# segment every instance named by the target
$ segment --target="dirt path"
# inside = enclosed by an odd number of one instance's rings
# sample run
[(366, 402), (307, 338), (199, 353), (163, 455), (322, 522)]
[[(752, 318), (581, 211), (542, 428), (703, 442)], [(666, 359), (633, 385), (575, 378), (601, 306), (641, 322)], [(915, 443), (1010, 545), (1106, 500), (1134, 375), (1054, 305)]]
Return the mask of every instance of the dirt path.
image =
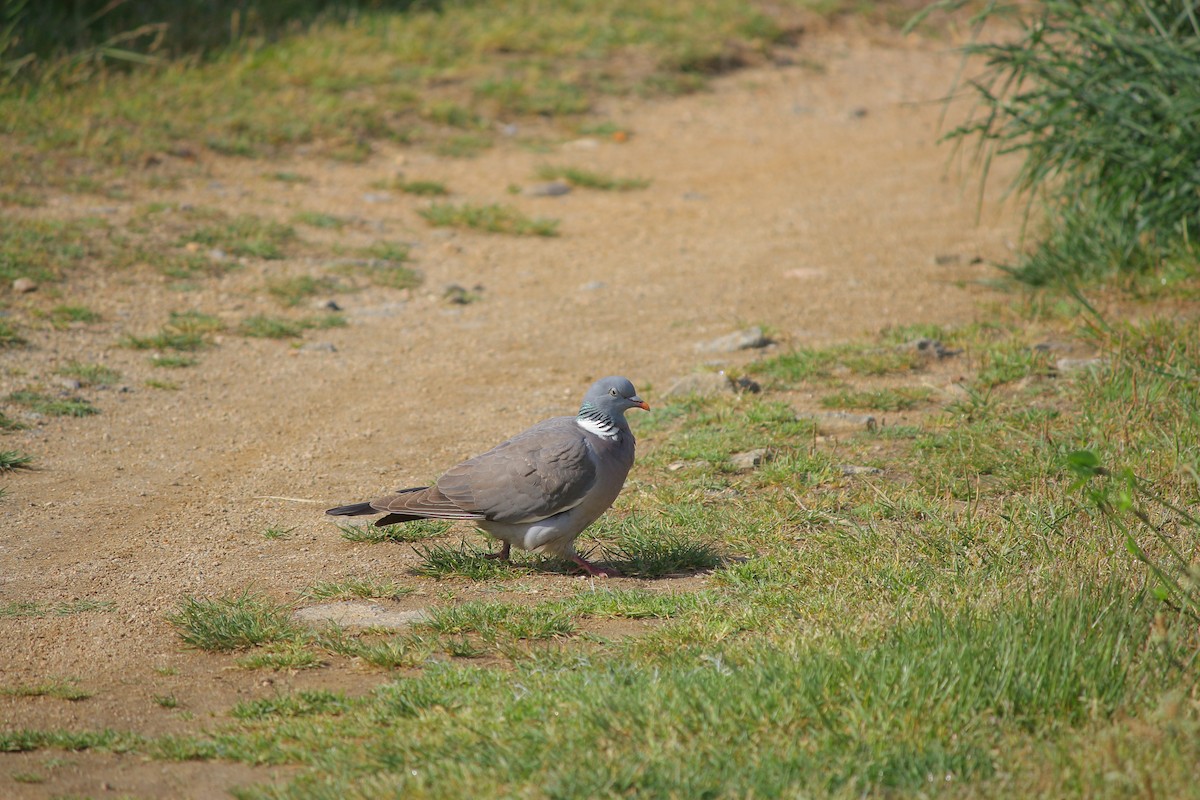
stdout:
[[(319, 512), (327, 505), (430, 479), (440, 469), (551, 413), (571, 413), (589, 380), (612, 372), (630, 376), (653, 405), (669, 381), (706, 361), (694, 345), (748, 324), (768, 324), (786, 344), (817, 344), (869, 336), (890, 324), (930, 322), (952, 325), (978, 318), (991, 269), (971, 259), (1002, 259), (1017, 233), (1015, 212), (986, 207), (981, 225), (975, 222), (975, 185), (948, 173), (949, 148), (936, 145), (941, 96), (959, 62), (946, 45), (882, 36), (831, 34), (802, 43), (801, 52), (824, 70), (796, 66), (744, 72), (718, 82), (713, 92), (666, 102), (615, 102), (611, 113), (636, 132), (629, 142), (577, 143), (545, 155), (505, 146), (470, 161), (386, 150), (360, 166), (298, 160), (280, 166), (315, 178), (297, 190), (261, 178), (262, 162), (214, 160), (210, 180), (199, 180), (157, 197), (289, 219), (300, 208), (363, 218), (345, 237), (365, 244), (379, 237), (410, 240), (427, 284), (407, 299), (400, 291), (341, 295), (350, 326), (307, 336), (335, 346), (337, 352), (299, 352), (285, 343), (229, 337), (179, 379), (181, 392), (144, 390), (145, 356), (116, 346), (121, 334), (154, 329), (171, 309), (243, 313), (272, 305), (261, 293), (262, 264), (186, 296), (126, 275), (87, 286), (87, 301), (115, 322), (102, 331), (33, 336), (35, 349), (3, 353), (5, 394), (75, 357), (120, 368), (135, 391), (96, 393), (102, 416), (59, 420), (6, 438), (4, 445), (36, 454), (40, 469), (7, 479), (0, 534), (0, 602), (107, 601), (112, 612), (0, 620), (0, 684), (37, 683), (56, 676), (76, 677), (95, 697), (79, 704), (50, 699), (0, 699), (5, 726), (115, 728), (154, 733), (194, 726), (152, 700), (172, 693), (196, 718), (285, 685), (367, 689), (387, 676), (341, 668), (275, 677), (228, 668), (229, 659), (184, 651), (163, 617), (185, 595), (218, 596), (250, 586), (287, 600), (316, 580), (358, 574), (400, 576), (419, 584), (427, 600), (439, 587), (406, 574), (412, 549), (347, 544)], [(561, 219), (561, 236), (551, 240), (433, 231), (414, 213), (425, 201), (400, 195), (368, 202), (369, 184), (401, 167), (410, 179), (440, 179), (465, 200), (514, 202), (527, 212)], [(197, 771), (90, 754), (52, 783), (23, 787), (0, 775), (0, 794), (95, 791), (103, 778), (123, 791), (201, 795), (220, 786), (270, 777), (233, 767), (213, 785), (193, 783)], [(505, 187), (527, 183), (544, 162), (653, 179), (649, 189), (624, 194), (577, 190), (562, 198), (511, 197)], [(484, 286), (482, 302), (450, 307), (438, 295), (450, 283)], [(273, 525), (296, 529), (289, 540), (267, 541), (261, 531)], [(52, 207), (59, 214), (80, 213), (87, 202), (71, 197)], [(0, 774), (43, 756), (0, 757)], [(270, 268), (303, 275), (312, 265), (274, 263)], [(574, 579), (537, 576), (551, 590)]]

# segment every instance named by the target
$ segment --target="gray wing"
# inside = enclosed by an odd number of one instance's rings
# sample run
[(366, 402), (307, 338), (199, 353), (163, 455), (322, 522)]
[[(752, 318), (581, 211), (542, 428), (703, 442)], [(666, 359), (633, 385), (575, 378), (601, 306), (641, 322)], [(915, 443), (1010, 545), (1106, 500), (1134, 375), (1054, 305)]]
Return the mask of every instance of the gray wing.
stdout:
[(489, 451), (451, 468), (437, 482), (437, 490), (461, 509), (483, 515), (486, 519), (507, 523), (523, 523), (544, 519), (574, 507), (583, 501), (596, 482), (596, 463), (583, 431), (572, 417), (560, 417), (544, 421)]

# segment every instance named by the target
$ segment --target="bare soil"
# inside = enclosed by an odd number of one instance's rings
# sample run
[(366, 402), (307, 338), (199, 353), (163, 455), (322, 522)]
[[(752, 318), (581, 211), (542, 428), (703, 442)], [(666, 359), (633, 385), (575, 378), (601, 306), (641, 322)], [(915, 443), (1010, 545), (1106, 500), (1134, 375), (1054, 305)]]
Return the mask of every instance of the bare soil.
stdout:
[[(294, 674), (245, 671), (232, 658), (186, 650), (164, 618), (186, 595), (216, 597), (251, 587), (290, 602), (312, 582), (354, 575), (391, 576), (417, 588), (408, 607), (471, 597), (471, 585), (415, 577), (411, 546), (354, 544), (343, 540), (322, 509), (435, 478), (440, 470), (549, 415), (572, 413), (590, 380), (612, 373), (628, 375), (654, 406), (670, 381), (718, 357), (735, 367), (755, 355), (706, 356), (695, 345), (750, 324), (767, 325), (784, 347), (862, 339), (898, 323), (962, 324), (979, 318), (998, 296), (984, 285), (1018, 236), (1018, 209), (1002, 207), (990, 193), (977, 221), (977, 183), (963, 174), (944, 144), (941, 102), (960, 63), (951, 43), (865, 30), (841, 30), (802, 41), (799, 64), (740, 72), (718, 81), (711, 92), (666, 101), (613, 100), (611, 116), (634, 129), (629, 141), (571, 141), (546, 154), (507, 144), (465, 161), (383, 146), (359, 166), (295, 156), (283, 164), (202, 156), (204, 176), (124, 202), (66, 195), (34, 213), (68, 217), (98, 212), (117, 225), (150, 199), (190, 203), (288, 220), (300, 209), (354, 217), (358, 223), (333, 235), (359, 247), (380, 239), (411, 241), (426, 284), (415, 291), (374, 290), (336, 296), (350, 318), (348, 327), (307, 333), (306, 342), (330, 342), (336, 351), (300, 350), (288, 342), (225, 336), (194, 368), (167, 373), (118, 343), (123, 335), (156, 330), (172, 310), (197, 309), (232, 319), (280, 307), (261, 290), (267, 275), (317, 273), (307, 261), (257, 262), (183, 294), (154, 272), (92, 270), (63, 286), (12, 299), (15, 308), (82, 302), (105, 315), (100, 324), (29, 331), (30, 347), (0, 352), (3, 394), (35, 382), (54, 383), (53, 371), (72, 359), (119, 368), (130, 391), (84, 389), (103, 412), (94, 418), (54, 418), (3, 438), (1, 446), (35, 454), (38, 469), (6, 475), (0, 520), (0, 602), (111, 601), (112, 611), (0, 620), (0, 684), (10, 686), (76, 677), (91, 699), (0, 698), (0, 717), (7, 728), (119, 729), (154, 735), (217, 724), (230, 704), (281, 690), (322, 687), (361, 694), (391, 676), (344, 662)], [(39, 752), (0, 755), (0, 796), (43, 797), (70, 792), (165, 797), (216, 797), (232, 786), (284, 777), (287, 770), (147, 761), (141, 756)], [(393, 192), (382, 202), (370, 184), (401, 169), (408, 179), (443, 180), (462, 200), (515, 203), (528, 213), (561, 219), (561, 237), (547, 239), (433, 230), (415, 212), (429, 201)], [(614, 193), (578, 189), (559, 199), (510, 196), (505, 187), (530, 184), (546, 162), (653, 180), (648, 190)], [(507, 586), (516, 598), (566, 592), (586, 579), (537, 573)], [(481, 302), (448, 305), (440, 295), (449, 283), (483, 287)], [(702, 584), (703, 575), (678, 582), (615, 580), (670, 591)], [(313, 181), (292, 187), (263, 177), (276, 169), (302, 173)], [(148, 377), (178, 381), (175, 392), (144, 387)], [(42, 784), (18, 783), (10, 776), (31, 771), (47, 778)], [(289, 539), (264, 539), (270, 526), (295, 529)], [(162, 708), (154, 697), (176, 696), (179, 708)]]

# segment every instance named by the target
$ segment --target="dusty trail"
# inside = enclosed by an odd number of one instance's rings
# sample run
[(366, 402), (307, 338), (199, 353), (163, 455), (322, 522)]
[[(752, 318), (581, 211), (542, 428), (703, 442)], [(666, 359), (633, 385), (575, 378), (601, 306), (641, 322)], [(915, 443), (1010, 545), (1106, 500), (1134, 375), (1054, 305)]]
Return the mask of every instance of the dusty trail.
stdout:
[[(427, 284), (408, 300), (398, 291), (340, 296), (351, 325), (308, 335), (336, 346), (336, 352), (299, 352), (280, 342), (229, 337), (184, 376), (180, 392), (103, 393), (99, 418), (52, 421), (40, 430), (12, 436), (12, 445), (37, 454), (40, 470), (8, 479), (0, 530), (0, 602), (87, 599), (116, 603), (113, 612), (0, 621), (0, 670), (6, 685), (72, 675), (97, 696), (83, 703), (0, 698), (0, 715), (8, 725), (129, 728), (150, 733), (181, 727), (152, 697), (171, 693), (199, 716), (250, 694), (274, 691), (259, 674), (223, 669), (229, 660), (184, 651), (162, 617), (186, 594), (214, 596), (252, 586), (287, 600), (316, 580), (355, 574), (388, 574), (437, 588), (407, 574), (411, 548), (349, 545), (319, 513), (325, 506), (435, 477), (437, 470), (551, 414), (571, 412), (590, 379), (614, 372), (630, 375), (653, 405), (670, 380), (709, 360), (694, 345), (747, 324), (769, 324), (786, 344), (820, 344), (872, 335), (888, 325), (929, 322), (951, 325), (978, 318), (988, 294), (977, 282), (992, 272), (971, 259), (1003, 259), (1017, 231), (1015, 212), (989, 205), (976, 225), (974, 185), (947, 174), (948, 147), (937, 145), (940, 104), (958, 60), (947, 45), (885, 36), (827, 34), (800, 48), (822, 71), (798, 66), (749, 71), (719, 81), (712, 93), (662, 102), (613, 101), (612, 116), (636, 131), (630, 142), (567, 146), (547, 155), (504, 146), (471, 161), (386, 151), (359, 166), (297, 160), (281, 167), (316, 178), (298, 191), (261, 178), (262, 164), (218, 159), (209, 165), (213, 177), (159, 197), (286, 218), (302, 209), (362, 217), (368, 224), (344, 235), (365, 244), (379, 237), (410, 240)], [(96, 294), (119, 322), (102, 339), (76, 332), (4, 360), (44, 374), (70, 358), (108, 362), (134, 379), (148, 372), (143, 355), (116, 347), (120, 334), (153, 329), (172, 308), (220, 312), (267, 302), (245, 292), (262, 284), (258, 266), (183, 297), (160, 285), (141, 295), (116, 278)], [(410, 178), (442, 180), (465, 200), (514, 202), (530, 213), (562, 219), (559, 239), (535, 239), (432, 231), (414, 212), (424, 201), (397, 195), (388, 202), (366, 202), (366, 186), (398, 168)], [(504, 187), (526, 183), (543, 162), (653, 179), (650, 189), (625, 194), (576, 190), (564, 198), (513, 198)], [(367, 688), (385, 676), (325, 670), (275, 679), (282, 683)], [(452, 308), (436, 295), (447, 282), (484, 286), (484, 301)], [(292, 539), (269, 542), (260, 533), (269, 526), (297, 527)], [(539, 575), (550, 592), (574, 579)], [(23, 381), (7, 372), (0, 389), (11, 392)], [(300, 275), (312, 267), (295, 262), (283, 267)]]

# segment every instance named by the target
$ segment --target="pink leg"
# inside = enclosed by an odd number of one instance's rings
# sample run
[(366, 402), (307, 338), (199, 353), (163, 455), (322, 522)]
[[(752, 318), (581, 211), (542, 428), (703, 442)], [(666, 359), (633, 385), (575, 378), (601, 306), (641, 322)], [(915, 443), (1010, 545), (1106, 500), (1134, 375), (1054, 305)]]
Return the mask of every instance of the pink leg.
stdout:
[(508, 562), (510, 559), (511, 546), (509, 542), (505, 541), (503, 543), (500, 551), (496, 553), (490, 553), (483, 556), (486, 559), (494, 559)]
[(589, 575), (596, 577), (620, 577), (621, 573), (617, 570), (612, 568), (598, 566), (589, 562), (577, 554), (573, 554), (569, 556), (570, 560)]

